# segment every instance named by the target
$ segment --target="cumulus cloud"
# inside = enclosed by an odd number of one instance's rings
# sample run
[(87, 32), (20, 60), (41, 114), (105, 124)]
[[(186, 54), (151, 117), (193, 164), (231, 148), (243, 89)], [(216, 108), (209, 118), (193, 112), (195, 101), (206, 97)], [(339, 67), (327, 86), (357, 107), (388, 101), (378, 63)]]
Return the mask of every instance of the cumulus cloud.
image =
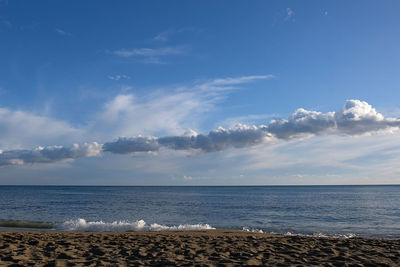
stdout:
[(306, 134), (318, 134), (327, 131), (335, 126), (334, 116), (334, 112), (324, 113), (314, 111), (310, 111), (300, 108), (286, 120), (287, 119), (273, 120), (268, 124), (268, 131), (275, 135), (278, 139), (287, 139), (298, 136)]
[(72, 160), (77, 158), (98, 156), (101, 152), (102, 148), (102, 145), (95, 142), (91, 143), (86, 143), (82, 145), (75, 144), (70, 147), (57, 146), (39, 147), (32, 150), (16, 150), (0, 151), (0, 167), (11, 165), (18, 165), (40, 163), (51, 163), (63, 161), (67, 161)]
[(304, 135), (316, 135), (324, 133), (329, 133), (353, 135), (365, 134), (382, 130), (386, 130), (394, 127), (396, 128), (400, 126), (400, 120), (395, 118), (384, 118), (384, 116), (376, 111), (373, 107), (366, 102), (358, 100), (348, 100), (345, 105), (340, 111), (324, 113), (314, 111), (310, 111), (300, 108), (286, 120), (272, 120), (268, 126), (268, 131), (273, 134), (278, 138), (283, 139), (288, 139)]
[[(39, 147), (32, 150), (10, 150), (0, 151), (0, 166), (40, 163), (48, 163), (75, 159), (82, 157), (90, 157), (99, 155), (101, 151), (117, 154), (125, 154), (145, 152), (154, 154), (160, 150), (193, 151), (199, 151), (205, 153), (223, 151), (232, 148), (245, 148), (267, 143), (271, 143), (316, 135), (363, 135), (378, 132), (388, 131), (400, 128), (400, 119), (394, 118), (386, 118), (366, 102), (358, 100), (348, 100), (340, 111), (323, 113), (300, 108), (286, 119), (272, 120), (265, 125), (251, 126), (239, 124), (231, 128), (218, 127), (207, 134), (200, 134), (192, 130), (179, 134), (157, 137), (153, 136), (121, 137), (111, 142), (74, 145), (72, 147), (58, 146)], [(106, 110), (102, 113), (103, 121), (119, 122), (124, 119), (132, 127), (127, 130), (136, 128), (138, 124), (133, 124), (131, 115), (137, 113), (136, 105), (147, 105), (150, 109), (145, 112), (157, 117), (146, 117), (144, 122), (152, 124), (160, 123), (164, 127), (169, 124), (168, 118), (175, 118), (182, 111), (178, 107), (188, 105), (190, 114), (191, 107), (207, 103), (204, 99), (197, 103), (191, 102), (198, 94), (185, 91), (169, 97), (173, 99), (164, 99), (153, 102), (139, 104), (133, 95), (120, 95), (107, 105)], [(8, 114), (12, 121), (25, 123), (24, 127), (29, 127), (29, 119), (37, 121), (33, 124), (37, 127), (46, 128), (48, 122), (50, 127), (61, 126), (56, 123), (39, 117), (26, 117), (26, 113), (16, 114), (0, 108), (0, 122), (7, 116), (1, 116), (2, 112)], [(209, 88), (213, 95), (226, 86), (256, 79), (264, 78), (268, 76), (252, 76), (252, 78), (218, 80), (209, 82), (208, 84), (218, 84), (219, 88), (213, 91)], [(164, 106), (166, 113), (160, 117), (156, 116), (157, 111), (150, 108)], [(200, 87), (200, 91), (203, 96), (208, 94), (204, 88)], [(136, 114), (138, 119), (142, 115)], [(110, 127), (111, 123), (104, 126)]]
[(139, 152), (153, 152), (158, 150), (162, 147), (174, 150), (200, 150), (204, 152), (212, 152), (221, 151), (231, 147), (240, 148), (259, 144), (271, 139), (271, 135), (267, 132), (265, 126), (252, 126), (238, 125), (233, 128), (227, 129), (220, 127), (218, 129), (211, 131), (206, 135), (196, 133), (192, 131), (190, 135), (182, 136), (170, 136), (157, 138), (155, 137), (146, 137), (120, 138), (114, 142), (109, 142), (104, 144), (104, 151), (120, 154), (125, 154)]
[(138, 137), (134, 138), (119, 138), (118, 141), (105, 143), (103, 146), (103, 150), (106, 151), (118, 154), (125, 154), (137, 152), (153, 152), (158, 150), (162, 146), (158, 142), (157, 138), (153, 137)]
[(267, 125), (254, 126), (238, 125), (232, 128), (227, 129), (220, 127), (206, 135), (194, 133), (185, 136), (147, 137), (121, 138), (114, 142), (109, 142), (104, 144), (104, 151), (120, 154), (124, 154), (138, 152), (153, 152), (158, 150), (162, 147), (174, 150), (199, 150), (205, 152), (212, 152), (225, 150), (231, 147), (238, 148), (249, 147), (277, 139), (290, 139), (305, 136), (325, 134), (335, 134), (358, 135), (400, 127), (400, 119), (386, 118), (367, 103), (359, 100), (348, 100), (341, 111), (324, 113), (315, 111), (310, 111), (300, 108), (286, 120), (273, 120)]
[(361, 134), (370, 132), (377, 131), (400, 126), (400, 120), (396, 118), (384, 118), (384, 116), (376, 111), (373, 107), (366, 102), (357, 100), (348, 100), (342, 110), (334, 114), (335, 121), (337, 126), (337, 130), (342, 133), (353, 135), (354, 134)]

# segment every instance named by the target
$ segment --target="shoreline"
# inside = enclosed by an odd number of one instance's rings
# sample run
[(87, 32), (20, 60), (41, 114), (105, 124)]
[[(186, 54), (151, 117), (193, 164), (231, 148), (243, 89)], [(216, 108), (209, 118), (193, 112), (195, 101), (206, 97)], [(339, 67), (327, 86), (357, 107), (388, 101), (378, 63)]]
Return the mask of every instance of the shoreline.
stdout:
[(215, 266), (219, 264), (230, 265), (250, 265), (254, 266), (271, 265), (316, 265), (320, 264), (344, 266), (354, 264), (362, 264), (392, 266), (400, 266), (400, 239), (355, 238), (345, 238), (320, 237), (249, 232), (237, 230), (220, 230), (157, 231), (129, 232), (82, 232), (10, 230), (0, 230), (0, 266), (114, 266), (149, 265), (169, 266), (190, 265)]

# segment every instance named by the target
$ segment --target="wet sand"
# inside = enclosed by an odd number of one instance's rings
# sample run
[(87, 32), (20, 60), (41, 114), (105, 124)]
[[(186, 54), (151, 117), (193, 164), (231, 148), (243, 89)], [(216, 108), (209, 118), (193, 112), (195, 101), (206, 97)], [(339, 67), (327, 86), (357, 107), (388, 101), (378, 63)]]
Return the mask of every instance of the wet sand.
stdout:
[(140, 265), (149, 266), (235, 266), (239, 265), (254, 266), (266, 265), (271, 266), (311, 266), (315, 265), (334, 266), (400, 266), (400, 240), (390, 240), (355, 238), (347, 239), (323, 238), (300, 236), (288, 236), (225, 230), (209, 230), (205, 231), (147, 232), (109, 232), (97, 233), (75, 232), (0, 231), (0, 266), (136, 266)]

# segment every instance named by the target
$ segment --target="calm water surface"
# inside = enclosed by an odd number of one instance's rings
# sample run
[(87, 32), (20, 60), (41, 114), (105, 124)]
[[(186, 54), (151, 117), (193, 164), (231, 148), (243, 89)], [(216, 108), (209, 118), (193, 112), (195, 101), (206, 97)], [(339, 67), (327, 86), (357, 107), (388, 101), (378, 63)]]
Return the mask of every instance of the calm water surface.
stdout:
[(73, 230), (146, 230), (153, 223), (153, 229), (162, 229), (181, 225), (182, 229), (195, 225), (201, 228), (207, 224), (214, 228), (245, 229), (262, 230), (266, 232), (285, 233), (341, 235), (355, 234), (360, 236), (396, 238), (400, 237), (400, 186), (255, 186), (219, 187), (86, 187), (64, 186), (0, 186), (0, 227), (31, 227), (32, 222), (51, 222), (51, 228)]

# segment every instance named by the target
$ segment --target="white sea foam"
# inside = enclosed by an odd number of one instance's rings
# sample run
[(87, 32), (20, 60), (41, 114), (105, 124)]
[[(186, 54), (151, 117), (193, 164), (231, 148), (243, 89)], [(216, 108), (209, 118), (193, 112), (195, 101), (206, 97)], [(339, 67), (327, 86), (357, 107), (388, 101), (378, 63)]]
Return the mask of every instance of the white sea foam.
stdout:
[[(333, 238), (337, 238), (344, 239), (357, 237), (357, 235), (352, 233), (344, 234), (327, 234), (320, 232), (315, 232), (311, 234), (305, 234), (299, 233), (287, 232), (283, 234), (285, 235), (292, 236), (303, 236), (318, 237), (329, 238), (327, 237)], [(243, 227), (242, 230), (248, 232), (260, 233), (264, 233), (277, 234), (276, 232), (272, 232), (264, 231), (261, 229), (245, 227)]]
[(155, 223), (151, 224), (147, 224), (144, 220), (140, 220), (132, 222), (126, 221), (115, 221), (110, 223), (101, 221), (95, 221), (91, 222), (84, 219), (68, 220), (57, 227), (58, 230), (69, 231), (92, 231), (96, 232), (109, 231), (117, 231), (121, 232), (126, 231), (163, 231), (186, 230), (203, 230), (216, 229), (207, 224), (193, 224), (195, 225), (185, 224), (173, 226), (162, 225)]
[(357, 235), (352, 233), (344, 234), (327, 234), (320, 232), (315, 232), (311, 234), (303, 234), (288, 232), (284, 235), (300, 236), (304, 236), (319, 237), (328, 238), (328, 237), (332, 238), (336, 238), (345, 239), (357, 237)]
[(248, 232), (265, 233), (264, 232), (264, 231), (260, 229), (255, 228), (243, 227), (242, 230)]

